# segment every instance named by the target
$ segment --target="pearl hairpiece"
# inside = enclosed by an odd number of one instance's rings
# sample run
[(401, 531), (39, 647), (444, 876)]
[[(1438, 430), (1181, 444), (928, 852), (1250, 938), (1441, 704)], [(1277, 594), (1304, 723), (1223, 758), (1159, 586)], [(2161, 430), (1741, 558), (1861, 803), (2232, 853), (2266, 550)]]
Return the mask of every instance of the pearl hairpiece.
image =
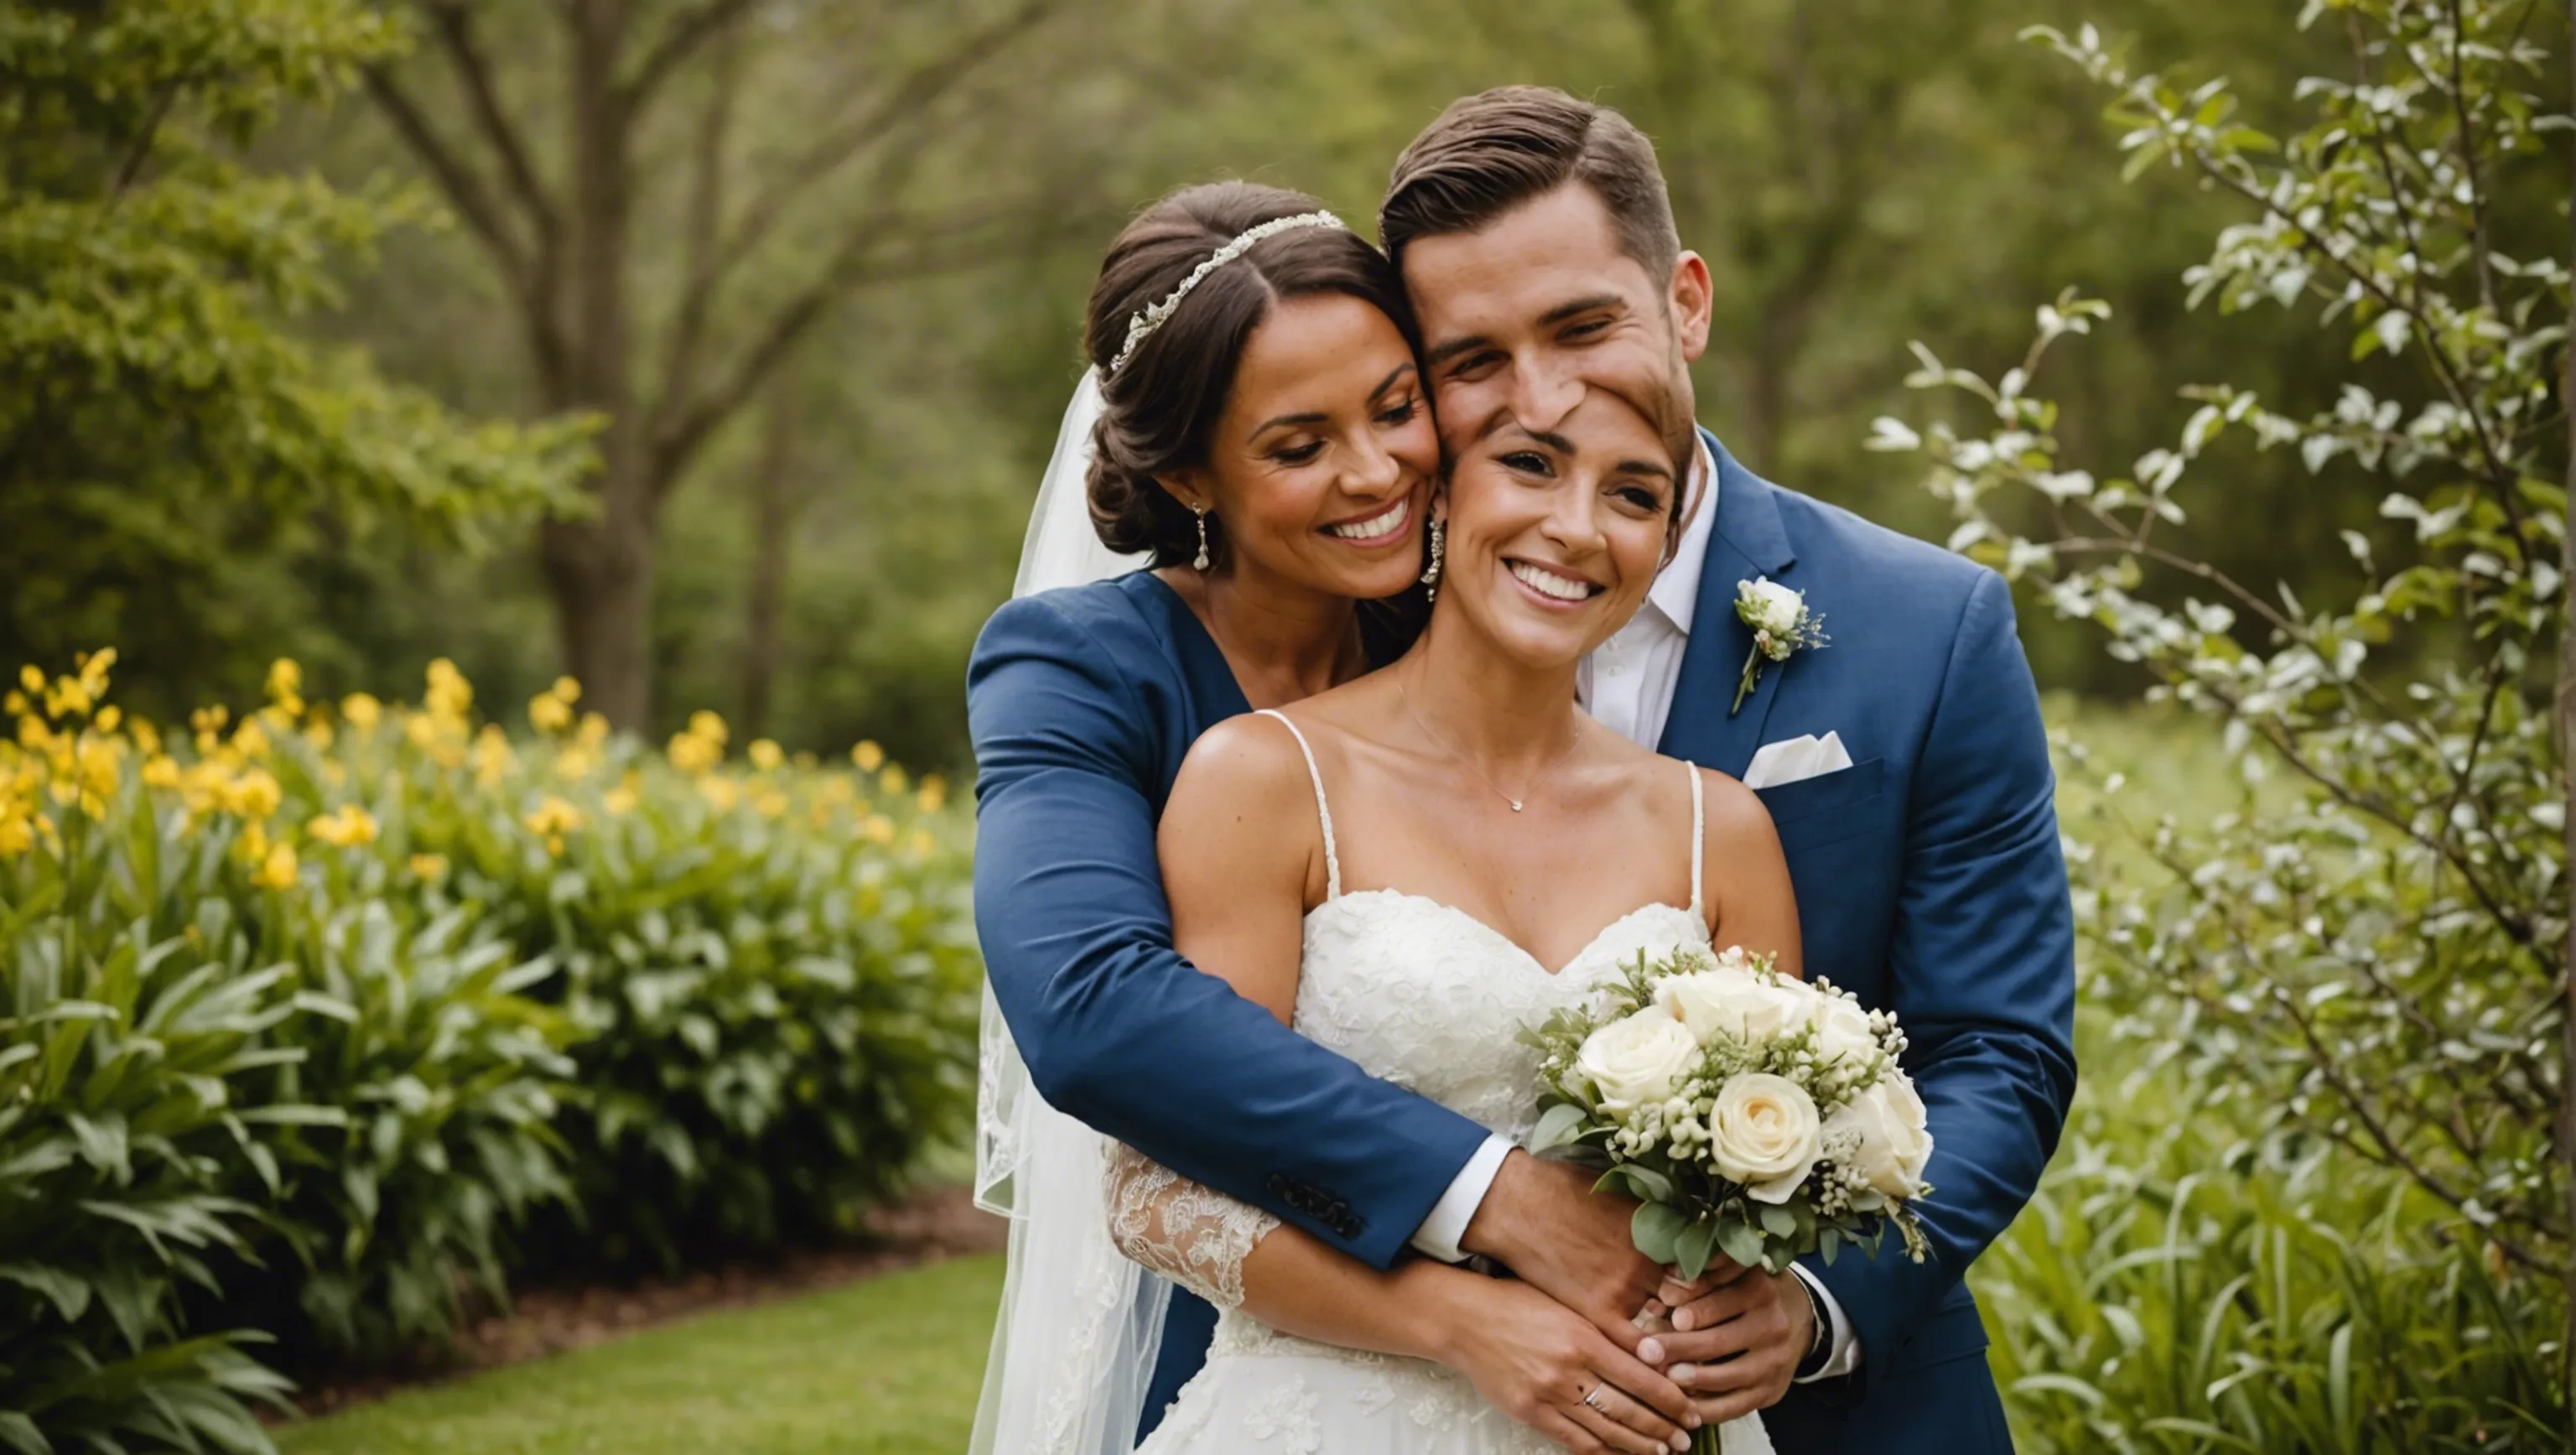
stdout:
[(1281, 232), (1308, 227), (1328, 227), (1347, 230), (1345, 223), (1329, 212), (1319, 211), (1279, 218), (1250, 228), (1225, 244), (1199, 265), (1167, 297), (1131, 317), (1122, 347), (1105, 372), (1114, 377), (1128, 362), (1140, 345), (1167, 321), (1184, 298), (1209, 274), (1239, 257), (1260, 242)]

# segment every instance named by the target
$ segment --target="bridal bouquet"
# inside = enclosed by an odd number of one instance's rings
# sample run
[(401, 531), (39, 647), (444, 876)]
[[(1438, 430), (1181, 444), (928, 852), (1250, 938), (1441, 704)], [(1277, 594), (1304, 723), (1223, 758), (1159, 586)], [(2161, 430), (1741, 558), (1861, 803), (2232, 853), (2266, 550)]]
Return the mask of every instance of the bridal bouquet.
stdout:
[(1605, 1169), (1596, 1190), (1622, 1186), (1641, 1201), (1631, 1227), (1637, 1249), (1695, 1279), (1718, 1254), (1777, 1273), (1812, 1250), (1830, 1261), (1846, 1243), (1874, 1249), (1892, 1223), (1918, 1263), (1928, 1250), (1912, 1204), (1931, 1190), (1920, 1180), (1932, 1147), (1923, 1104), (1897, 1061), (1907, 1042), (1891, 1015), (1863, 1010), (1849, 993), (1776, 972), (1768, 956), (1687, 948), (1651, 962), (1642, 954), (1586, 1006), (1559, 1012), (1523, 1037), (1542, 1052), (1542, 1109), (1530, 1150), (1558, 1153)]

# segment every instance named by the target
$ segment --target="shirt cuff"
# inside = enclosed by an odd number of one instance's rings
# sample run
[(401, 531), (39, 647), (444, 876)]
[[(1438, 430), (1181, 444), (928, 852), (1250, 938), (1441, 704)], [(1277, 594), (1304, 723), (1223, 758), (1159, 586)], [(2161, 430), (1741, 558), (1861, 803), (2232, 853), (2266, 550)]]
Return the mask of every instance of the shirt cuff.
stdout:
[(1409, 1240), (1413, 1248), (1429, 1257), (1454, 1265), (1467, 1257), (1459, 1245), (1514, 1143), (1500, 1135), (1489, 1134), (1432, 1208)]
[(1812, 1374), (1798, 1378), (1793, 1382), (1804, 1384), (1851, 1374), (1857, 1370), (1861, 1356), (1860, 1342), (1856, 1330), (1832, 1292), (1803, 1266), (1793, 1264), (1791, 1270), (1802, 1282), (1815, 1300), (1819, 1313), (1828, 1319), (1831, 1329), (1830, 1351), (1822, 1366)]

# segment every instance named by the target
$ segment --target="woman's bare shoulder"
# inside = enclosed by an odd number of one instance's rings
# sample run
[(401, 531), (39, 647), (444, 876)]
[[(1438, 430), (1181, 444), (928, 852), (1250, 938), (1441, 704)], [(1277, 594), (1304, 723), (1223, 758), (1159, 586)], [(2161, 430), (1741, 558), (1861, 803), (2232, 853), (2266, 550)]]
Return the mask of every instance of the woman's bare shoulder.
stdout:
[(1311, 778), (1299, 740), (1279, 718), (1249, 712), (1226, 720), (1203, 732), (1186, 755), (1171, 794), (1171, 807), (1232, 803), (1247, 809), (1265, 809), (1312, 797)]

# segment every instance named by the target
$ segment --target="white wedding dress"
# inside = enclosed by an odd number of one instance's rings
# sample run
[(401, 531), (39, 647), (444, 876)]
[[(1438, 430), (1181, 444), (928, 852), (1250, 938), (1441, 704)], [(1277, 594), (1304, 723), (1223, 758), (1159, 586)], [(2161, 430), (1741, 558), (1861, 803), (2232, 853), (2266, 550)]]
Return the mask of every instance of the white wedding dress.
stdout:
[[(1265, 713), (1290, 726), (1314, 776), (1328, 868), (1328, 897), (1305, 917), (1294, 1027), (1378, 1076), (1426, 1096), (1507, 1137), (1525, 1141), (1537, 1118), (1538, 1056), (1517, 1034), (1595, 990), (1635, 957), (1710, 943), (1702, 903), (1701, 781), (1687, 768), (1693, 805), (1690, 906), (1648, 903), (1606, 926), (1570, 962), (1552, 972), (1505, 935), (1456, 907), (1390, 888), (1343, 894), (1329, 805), (1305, 737), (1284, 715)], [(1435, 1363), (1337, 1348), (1270, 1329), (1242, 1311), (1242, 1262), (1277, 1219), (1210, 1191), (1121, 1148), (1113, 1154), (1108, 1190), (1113, 1237), (1126, 1255), (1214, 1303), (1221, 1310), (1205, 1366), (1185, 1387), (1137, 1455), (1542, 1455), (1560, 1448), (1484, 1401), (1464, 1376)], [(1726, 1455), (1768, 1455), (1771, 1447), (1757, 1416), (1724, 1426)]]

